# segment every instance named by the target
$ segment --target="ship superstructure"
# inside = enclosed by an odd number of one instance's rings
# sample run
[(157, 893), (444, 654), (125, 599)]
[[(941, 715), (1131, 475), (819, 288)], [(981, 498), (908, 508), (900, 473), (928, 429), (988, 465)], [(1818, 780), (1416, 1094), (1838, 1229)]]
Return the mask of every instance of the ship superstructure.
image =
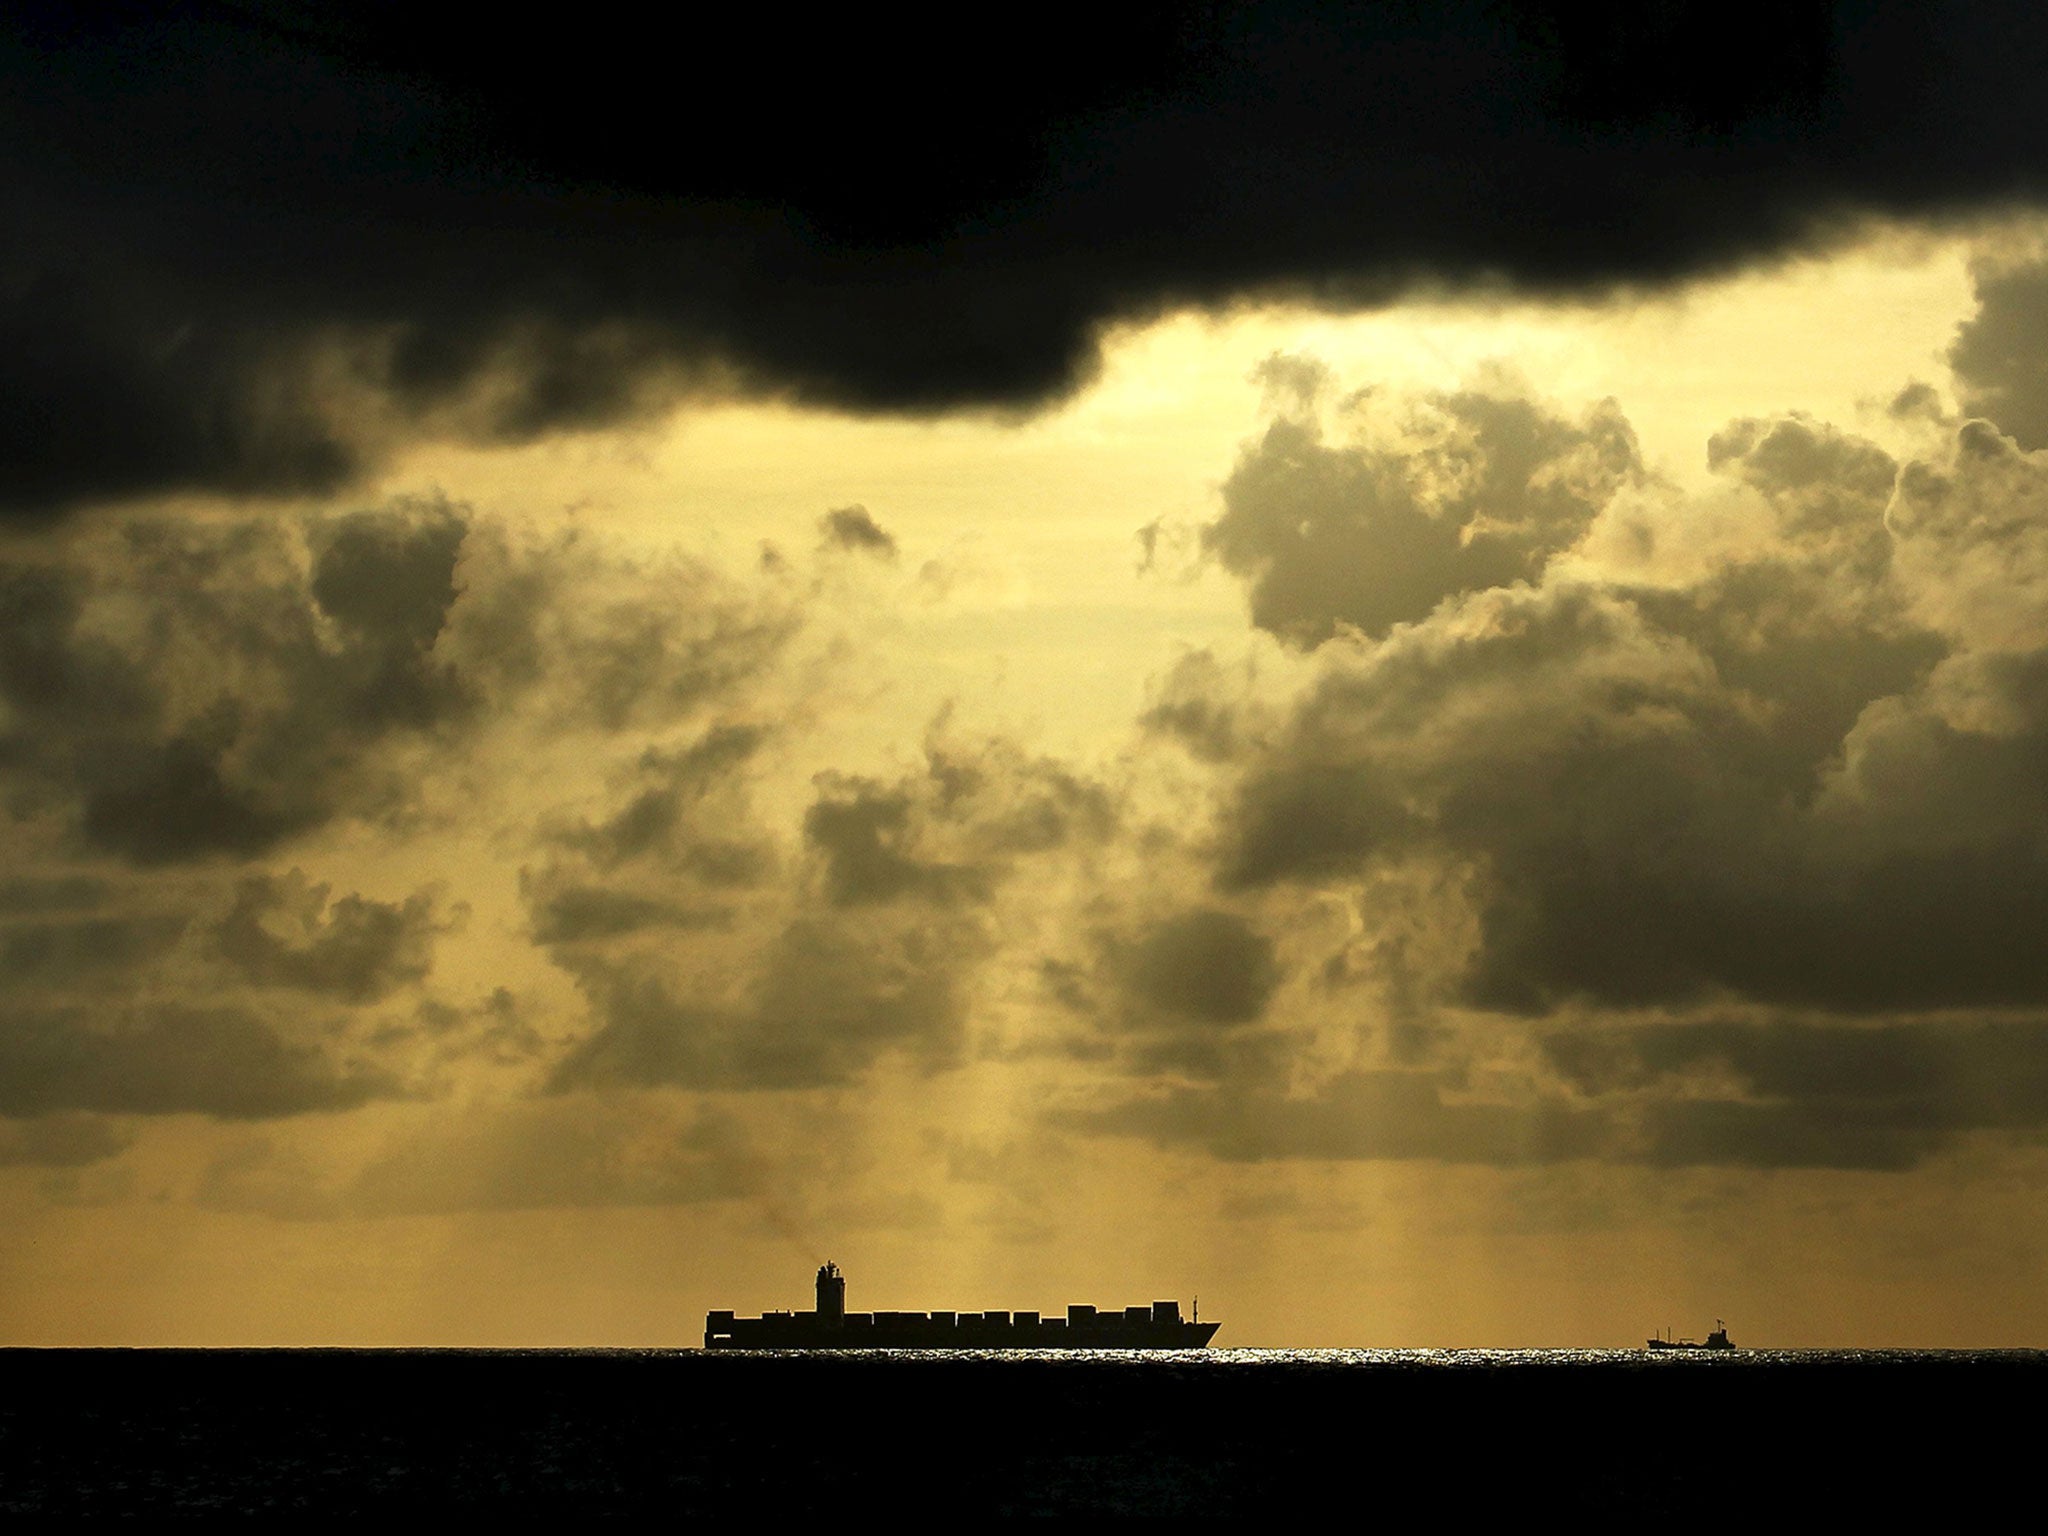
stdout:
[(737, 1317), (731, 1310), (708, 1313), (704, 1342), (707, 1349), (1181, 1349), (1206, 1346), (1221, 1324), (1182, 1319), (1179, 1301), (1159, 1301), (1116, 1309), (1070, 1304), (1062, 1316), (1029, 1311), (847, 1312), (845, 1304), (845, 1280), (836, 1263), (828, 1262), (816, 1272), (816, 1310), (807, 1312), (769, 1312), (757, 1317)]

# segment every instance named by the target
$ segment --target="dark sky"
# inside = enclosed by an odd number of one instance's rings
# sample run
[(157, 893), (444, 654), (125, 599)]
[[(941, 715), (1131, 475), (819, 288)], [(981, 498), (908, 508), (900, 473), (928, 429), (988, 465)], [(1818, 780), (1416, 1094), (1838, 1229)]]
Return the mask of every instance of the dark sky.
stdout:
[(0, 284), (0, 499), (17, 516), (182, 488), (241, 494), (335, 489), (408, 435), (504, 440), (628, 419), (692, 388), (762, 392), (880, 413), (1033, 407), (1088, 377), (1104, 319), (1276, 291), (1353, 304), (1433, 282), (1500, 280), (1541, 292), (1670, 279), (1810, 240), (1840, 213), (1944, 214), (2033, 194), (2048, 141), (2035, 98), (2048, 30), (2022, 5), (1423, 5), (1043, 6), (970, 28), (847, 10), (798, 20), (776, 9), (722, 9), (654, 30), (635, 9), (520, 25), (424, 20), (411, 6), (222, 3), (13, 7), (0, 27), (0, 204), (9, 223)]

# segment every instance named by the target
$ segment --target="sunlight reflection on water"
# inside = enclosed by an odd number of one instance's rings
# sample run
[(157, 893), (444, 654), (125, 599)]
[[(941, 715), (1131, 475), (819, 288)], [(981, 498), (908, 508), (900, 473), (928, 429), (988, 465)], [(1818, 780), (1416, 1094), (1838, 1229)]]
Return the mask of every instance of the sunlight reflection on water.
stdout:
[(1436, 1369), (1495, 1370), (1514, 1367), (1605, 1366), (1620, 1368), (1689, 1369), (1894, 1362), (2003, 1361), (2048, 1364), (2048, 1350), (1878, 1349), (1828, 1348), (1653, 1351), (1641, 1348), (1598, 1349), (1586, 1348), (1315, 1348), (1293, 1349), (1210, 1347), (1190, 1350), (958, 1349), (677, 1351), (673, 1353), (758, 1358), (825, 1358), (854, 1360), (1030, 1362), (1203, 1369), (1284, 1368), (1290, 1366), (1349, 1367), (1406, 1370)]

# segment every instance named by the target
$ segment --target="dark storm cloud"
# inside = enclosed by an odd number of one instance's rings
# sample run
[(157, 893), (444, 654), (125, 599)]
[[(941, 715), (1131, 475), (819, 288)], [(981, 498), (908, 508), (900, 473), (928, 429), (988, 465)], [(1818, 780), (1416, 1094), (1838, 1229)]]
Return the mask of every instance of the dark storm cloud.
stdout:
[(1651, 1163), (1900, 1168), (1916, 1164), (1966, 1131), (1993, 1129), (2036, 1131), (2048, 1124), (2048, 1026), (2030, 1020), (1988, 1022), (1918, 1021), (1877, 1026), (1709, 1021), (1560, 1030), (1542, 1037), (1547, 1056), (1584, 1093), (1654, 1095), (1693, 1080), (1689, 1091), (1652, 1099), (1645, 1107), (1638, 1156)]
[[(2034, 103), (2045, 34), (2034, 8), (2014, 4), (1899, 7), (1438, 5), (1057, 7), (1005, 32), (998, 53), (937, 58), (922, 20), (728, 11), (695, 19), (687, 54), (633, 43), (637, 14), (540, 29), (442, 25), (368, 6), (249, 3), (156, 9), (13, 8), (0, 37), (0, 200), (9, 220), (0, 296), (0, 501), (17, 514), (182, 487), (238, 493), (330, 490), (408, 433), (502, 440), (622, 419), (694, 387), (737, 388), (869, 411), (1032, 406), (1087, 377), (1103, 320), (1263, 291), (1336, 304), (1382, 301), (1423, 279), (1569, 291), (1680, 277), (1800, 242), (1844, 208), (1936, 214), (2033, 195), (2048, 139)], [(776, 107), (742, 113), (704, 81), (759, 67)]]
[(383, 903), (352, 894), (329, 900), (330, 887), (310, 883), (296, 869), (287, 876), (252, 875), (240, 881), (233, 907), (213, 934), (220, 952), (249, 982), (327, 995), (345, 1003), (374, 1002), (401, 986), (422, 980), (431, 968), (433, 939), (445, 926), (437, 921), (434, 898), (421, 892), (400, 903)]
[(143, 1114), (199, 1113), (225, 1119), (253, 1119), (349, 1108), (399, 1092), (392, 1080), (371, 1069), (339, 1065), (309, 1046), (293, 1043), (255, 1013), (238, 1007), (163, 1004), (91, 1010), (67, 1007), (16, 1006), (0, 1031), (0, 1115), (27, 1117), (70, 1111)]
[[(1301, 709), (1292, 733), (1240, 793), (1228, 877), (1239, 886), (1340, 875), (1419, 853), (1477, 863), (1482, 942), (1466, 981), (1471, 1001), (1533, 1011), (1575, 994), (1626, 1005), (1704, 997), (1721, 988), (1784, 1002), (1865, 1009), (2048, 999), (2048, 966), (2026, 937), (2048, 918), (2048, 870), (2024, 835), (2042, 804), (2029, 773), (2038, 742), (1932, 728), (1921, 765), (1935, 783), (1903, 786), (1910, 797), (1995, 795), (1971, 824), (1946, 825), (1906, 803), (1852, 803), (1837, 781), (1817, 800), (1846, 727), (1872, 699), (1832, 701), (1837, 732), (1815, 731), (1810, 716), (1757, 709), (1758, 696), (1727, 687), (1700, 650), (1615, 594), (1496, 594), (1468, 611), (1469, 630), (1334, 673)], [(1879, 662), (1899, 640), (1879, 634), (1873, 658), (1835, 682), (1913, 682), (1912, 644), (1889, 670)], [(1798, 675), (1799, 649), (1775, 662)], [(1856, 635), (1821, 636), (1852, 649)]]
[(1431, 397), (1403, 426), (1403, 440), (1385, 445), (1327, 445), (1312, 417), (1282, 416), (1243, 454), (1223, 489), (1224, 513), (1203, 531), (1203, 547), (1248, 583), (1253, 622), (1296, 645), (1311, 649), (1346, 624), (1376, 637), (1398, 622), (1420, 620), (1446, 596), (1538, 577), (1548, 557), (1575, 543), (1617, 488), (1642, 475), (1633, 433), (1611, 401), (1574, 425), (1527, 401), (1468, 392)]

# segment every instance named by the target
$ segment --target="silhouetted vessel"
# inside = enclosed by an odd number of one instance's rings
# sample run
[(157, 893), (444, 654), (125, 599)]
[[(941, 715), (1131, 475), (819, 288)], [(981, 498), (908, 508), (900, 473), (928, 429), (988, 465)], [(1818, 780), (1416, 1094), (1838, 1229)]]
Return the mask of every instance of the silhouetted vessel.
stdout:
[(1184, 1349), (1205, 1347), (1221, 1324), (1182, 1320), (1178, 1301), (1161, 1301), (1109, 1311), (1078, 1305), (1069, 1306), (1064, 1317), (1045, 1317), (1036, 1312), (955, 1313), (950, 1311), (850, 1313), (845, 1310), (845, 1280), (835, 1264), (828, 1262), (816, 1272), (817, 1309), (812, 1312), (770, 1312), (758, 1317), (738, 1317), (731, 1311), (711, 1311), (707, 1316), (704, 1344), (707, 1349)]
[(1653, 1351), (1733, 1351), (1735, 1347), (1730, 1340), (1723, 1321), (1717, 1318), (1717, 1328), (1709, 1334), (1704, 1343), (1697, 1342), (1689, 1338), (1675, 1340), (1657, 1337), (1646, 1340), (1646, 1347)]

